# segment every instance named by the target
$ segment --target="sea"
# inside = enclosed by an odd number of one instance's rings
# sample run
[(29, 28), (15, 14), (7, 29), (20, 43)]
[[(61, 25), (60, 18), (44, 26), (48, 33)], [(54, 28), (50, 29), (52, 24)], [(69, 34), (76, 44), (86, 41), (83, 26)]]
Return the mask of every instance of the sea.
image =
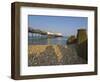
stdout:
[(60, 45), (66, 45), (67, 39), (67, 37), (63, 37), (65, 36), (61, 37), (55, 37), (51, 38), (43, 37), (28, 37), (28, 44), (31, 45), (49, 45), (47, 44), (55, 45), (59, 44)]

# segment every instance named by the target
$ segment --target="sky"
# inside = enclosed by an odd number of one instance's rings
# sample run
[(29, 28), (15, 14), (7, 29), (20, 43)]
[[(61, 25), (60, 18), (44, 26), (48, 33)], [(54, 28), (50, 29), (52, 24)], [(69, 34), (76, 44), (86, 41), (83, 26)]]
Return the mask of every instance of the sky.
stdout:
[(29, 15), (28, 18), (28, 27), (34, 28), (35, 29), (39, 29), (44, 31), (48, 31), (56, 33), (61, 33), (64, 35), (62, 36), (67, 36), (76, 35), (77, 34), (77, 30), (81, 28), (83, 29), (83, 28), (87, 29), (88, 25), (88, 18), (86, 17), (77, 17), (63, 16), (48, 16), (44, 15), (46, 16), (40, 15)]

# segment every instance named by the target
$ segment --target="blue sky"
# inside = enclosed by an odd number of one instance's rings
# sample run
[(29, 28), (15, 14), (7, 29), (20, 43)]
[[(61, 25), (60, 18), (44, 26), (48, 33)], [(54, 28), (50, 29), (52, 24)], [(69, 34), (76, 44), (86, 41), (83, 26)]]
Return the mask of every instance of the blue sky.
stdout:
[(77, 17), (63, 16), (49, 16), (35, 15), (29, 15), (28, 18), (28, 27), (35, 28), (36, 29), (40, 29), (45, 31), (56, 32), (60, 32), (61, 33), (65, 36), (76, 35), (77, 31), (77, 29), (82, 28), (83, 28), (87, 29), (88, 25), (88, 18), (86, 17)]

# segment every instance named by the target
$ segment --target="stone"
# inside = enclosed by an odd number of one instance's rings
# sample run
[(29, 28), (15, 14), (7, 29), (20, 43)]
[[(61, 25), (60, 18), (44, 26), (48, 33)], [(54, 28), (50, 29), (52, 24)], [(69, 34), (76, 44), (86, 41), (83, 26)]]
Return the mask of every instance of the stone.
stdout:
[(76, 43), (76, 37), (73, 35), (69, 37), (67, 41), (67, 44), (71, 44)]

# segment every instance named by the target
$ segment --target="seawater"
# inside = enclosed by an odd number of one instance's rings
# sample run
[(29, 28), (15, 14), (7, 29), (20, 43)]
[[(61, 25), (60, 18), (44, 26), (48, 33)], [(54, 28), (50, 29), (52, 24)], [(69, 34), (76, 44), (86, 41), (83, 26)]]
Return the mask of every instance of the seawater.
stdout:
[(30, 45), (34, 44), (32, 45), (49, 45), (47, 44), (56, 45), (57, 44), (62, 45), (66, 45), (67, 37), (55, 37), (51, 38), (43, 37), (28, 37), (28, 44)]

